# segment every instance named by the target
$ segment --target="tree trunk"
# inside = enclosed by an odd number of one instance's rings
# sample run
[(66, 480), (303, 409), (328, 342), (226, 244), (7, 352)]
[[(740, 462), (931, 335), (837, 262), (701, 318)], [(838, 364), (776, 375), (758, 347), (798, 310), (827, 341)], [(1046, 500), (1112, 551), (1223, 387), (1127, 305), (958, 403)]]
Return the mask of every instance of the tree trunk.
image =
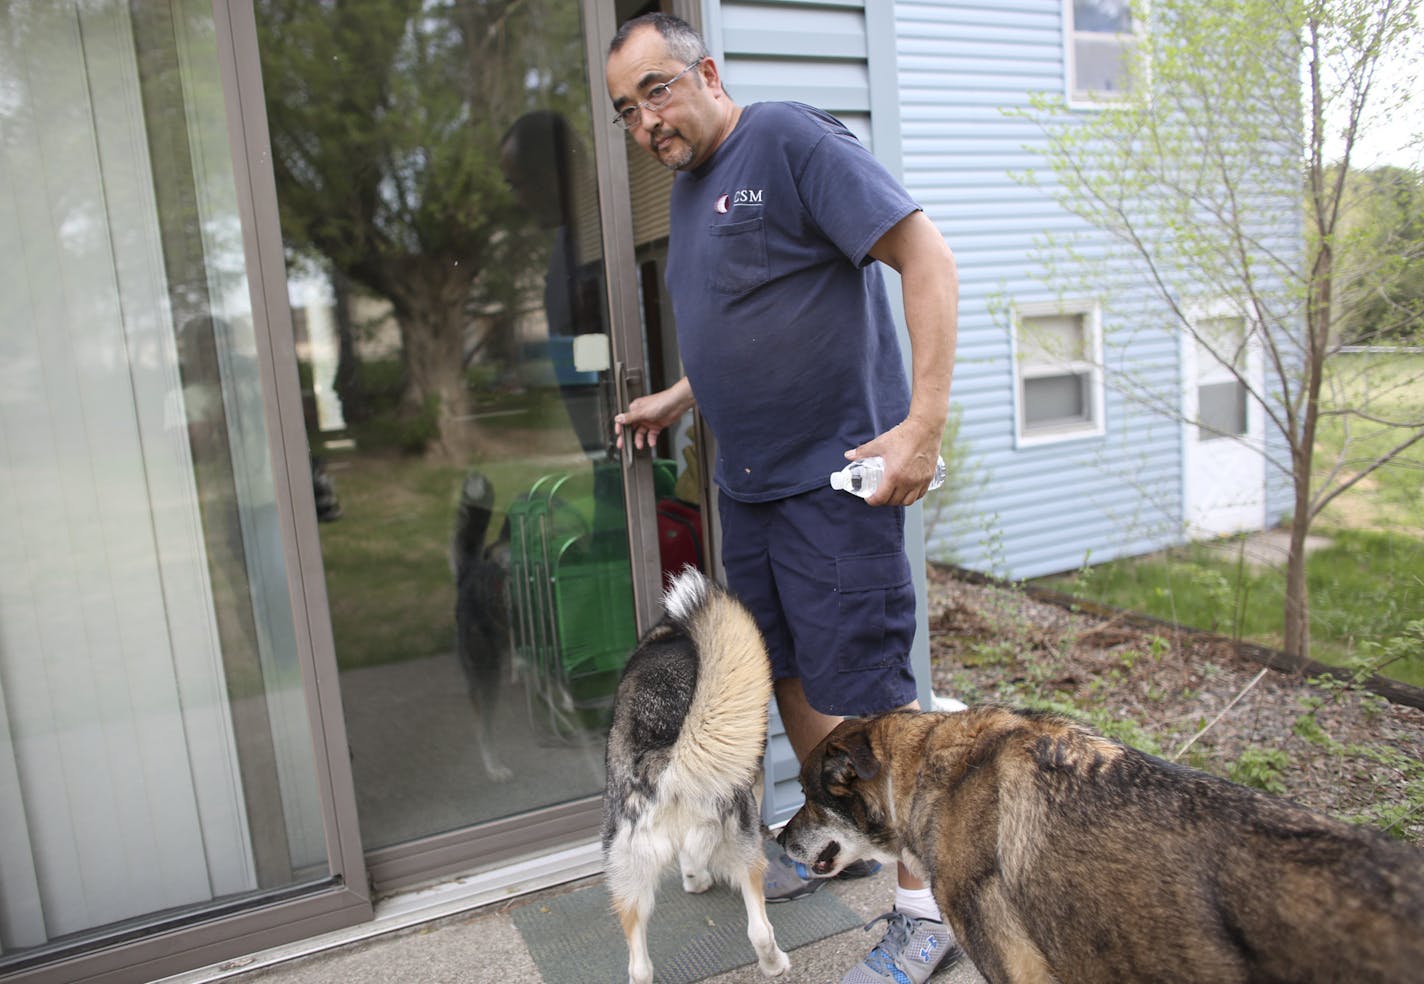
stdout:
[(348, 426), (367, 422), (372, 414), (361, 371), (361, 362), (357, 344), (357, 332), (352, 316), (352, 284), (344, 272), (333, 267), (330, 274), (334, 297), (334, 310), (339, 342), (339, 356), (334, 382), (334, 389), (341, 403), (343, 419)]
[(1302, 482), (1300, 473), (1297, 473), (1295, 508), (1290, 527), (1284, 610), (1284, 651), (1303, 658), (1310, 658), (1309, 602), (1307, 579), (1307, 557), (1306, 542), (1310, 527), (1309, 494), (1309, 473), (1307, 469)]
[[(1317, 430), (1325, 361), (1331, 345), (1330, 331), (1333, 285), (1333, 221), (1317, 227), (1317, 237), (1313, 244), (1307, 286), (1303, 380), (1299, 417), (1291, 427), (1291, 457), (1295, 498), (1288, 560), (1284, 618), (1284, 649), (1302, 658), (1310, 658), (1309, 610), (1306, 541), (1314, 516), (1311, 497), (1313, 456)], [(1324, 178), (1318, 158), (1311, 167), (1311, 187), (1320, 189)], [(1325, 213), (1317, 210), (1317, 215), (1324, 221)]]
[(403, 333), (407, 381), (402, 410), (404, 414), (418, 418), (430, 412), (434, 413), (434, 434), (425, 451), (432, 458), (449, 462), (461, 461), (467, 449), (464, 437), (468, 410), (467, 388), (463, 364), (463, 317), (462, 304), (438, 305), (418, 313), (414, 312)]

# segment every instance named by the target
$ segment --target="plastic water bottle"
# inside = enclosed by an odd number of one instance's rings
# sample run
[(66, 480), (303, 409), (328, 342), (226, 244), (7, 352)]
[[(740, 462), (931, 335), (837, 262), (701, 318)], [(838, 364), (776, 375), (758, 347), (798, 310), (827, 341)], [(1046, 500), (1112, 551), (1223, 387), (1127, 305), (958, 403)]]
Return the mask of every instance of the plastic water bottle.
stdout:
[[(884, 461), (882, 457), (874, 456), (851, 462), (842, 469), (830, 476), (830, 483), (832, 488), (846, 491), (862, 498), (868, 498), (876, 492), (884, 475)], [(934, 490), (943, 484), (946, 473), (945, 462), (940, 456), (937, 460), (935, 471), (929, 485), (929, 490)]]

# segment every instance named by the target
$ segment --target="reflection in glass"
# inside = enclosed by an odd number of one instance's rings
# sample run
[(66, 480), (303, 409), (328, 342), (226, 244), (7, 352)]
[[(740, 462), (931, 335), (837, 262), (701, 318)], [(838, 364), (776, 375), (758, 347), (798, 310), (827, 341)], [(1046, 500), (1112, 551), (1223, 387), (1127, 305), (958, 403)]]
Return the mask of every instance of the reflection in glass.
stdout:
[(340, 503), (339, 517), (321, 525), (323, 554), (364, 843), (381, 847), (594, 795), (603, 783), (602, 738), (616, 675), (633, 643), (635, 630), (621, 466), (609, 449), (612, 374), (584, 36), (577, 1), (321, 4), (260, 0), (259, 41), (300, 355), (310, 367), (309, 438)]
[(210, 4), (30, 3), (0, 1), (0, 469), (0, 966), (92, 942), (142, 919), (181, 917), (216, 903), (325, 881), (329, 874), (314, 759), (277, 524), (277, 511)]

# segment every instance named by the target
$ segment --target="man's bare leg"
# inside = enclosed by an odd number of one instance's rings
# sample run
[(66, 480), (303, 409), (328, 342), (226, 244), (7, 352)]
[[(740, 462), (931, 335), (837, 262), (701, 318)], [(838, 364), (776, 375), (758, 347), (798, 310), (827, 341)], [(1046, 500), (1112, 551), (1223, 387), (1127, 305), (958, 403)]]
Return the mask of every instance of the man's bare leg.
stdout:
[[(844, 718), (821, 713), (810, 705), (799, 678), (790, 678), (775, 681), (774, 692), (782, 722), (799, 764)], [(926, 884), (913, 876), (903, 864), (897, 864), (897, 885), (907, 889), (924, 889)], [(914, 701), (900, 709), (919, 710), (918, 701)]]

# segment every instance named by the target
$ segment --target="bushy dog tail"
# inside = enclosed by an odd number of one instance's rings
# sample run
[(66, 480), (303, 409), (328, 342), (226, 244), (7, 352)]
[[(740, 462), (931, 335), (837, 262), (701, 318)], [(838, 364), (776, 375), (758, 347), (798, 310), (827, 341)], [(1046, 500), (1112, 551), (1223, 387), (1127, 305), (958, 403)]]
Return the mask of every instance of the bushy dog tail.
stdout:
[(674, 580), (665, 595), (666, 615), (688, 633), (699, 655), (698, 680), (685, 722), (673, 750), (669, 766), (684, 773), (697, 789), (701, 783), (708, 794), (722, 797), (752, 781), (761, 767), (772, 681), (769, 661), (759, 628), (745, 607), (695, 569), (687, 566)]

